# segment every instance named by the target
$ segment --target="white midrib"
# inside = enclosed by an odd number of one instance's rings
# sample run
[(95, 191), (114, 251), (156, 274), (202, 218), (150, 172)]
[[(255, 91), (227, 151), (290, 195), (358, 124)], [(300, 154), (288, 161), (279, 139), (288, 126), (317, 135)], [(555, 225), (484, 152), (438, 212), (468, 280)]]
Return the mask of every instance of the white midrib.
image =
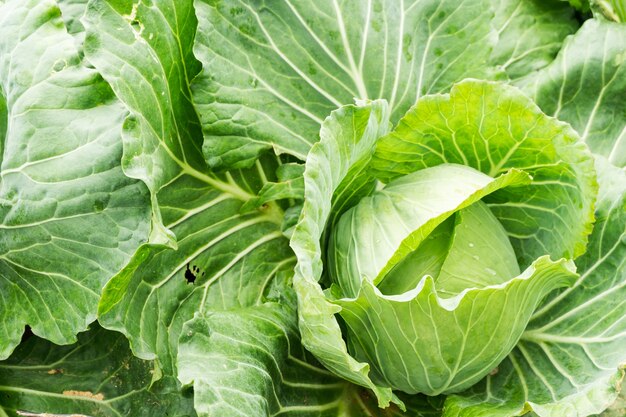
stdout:
[[(581, 136), (582, 140), (586, 142), (587, 139), (595, 118), (602, 102), (605, 94), (611, 84), (615, 81), (619, 72), (620, 71), (616, 70), (611, 78), (606, 83), (604, 71), (605, 71), (604, 65), (607, 59), (602, 59), (602, 88), (599, 93), (590, 114), (584, 130)], [(606, 42), (608, 41), (608, 37), (605, 37), (604, 41), (603, 50), (606, 55)]]
[(620, 290), (626, 286), (626, 282), (623, 282), (607, 290), (600, 293), (589, 299), (583, 303), (571, 309), (564, 314), (541, 327), (534, 330), (527, 332), (532, 334), (533, 332), (540, 333), (544, 331), (552, 328), (566, 320), (571, 318), (577, 314), (582, 310), (586, 309), (594, 303), (611, 294)]
[(365, 85), (361, 72), (357, 68), (347, 35), (347, 33), (342, 13), (337, 0), (333, 0), (335, 11), (344, 49), (349, 62), (351, 73), (361, 99), (367, 99), (368, 97)]
[(616, 140), (611, 151), (608, 156), (608, 160), (612, 163), (616, 165), (617, 163), (617, 158), (621, 156), (619, 152), (618, 151), (623, 141), (626, 140), (626, 126), (625, 126)]
[[(402, 53), (404, 38), (404, 23), (405, 15), (403, 11), (400, 15), (400, 19), (398, 31), (399, 32), (398, 37), (399, 37), (398, 44), (396, 59), (395, 77), (392, 89), (392, 93), (389, 102), (389, 106), (392, 110), (395, 104), (395, 100), (399, 83), (402, 64)], [(401, 10), (404, 10), (404, 2), (405, 1), (401, 0), (400, 5)], [(422, 89), (420, 84), (417, 89), (418, 93), (415, 97), (419, 97), (419, 91)], [(425, 57), (427, 49), (430, 43), (430, 36), (425, 51)], [(423, 74), (423, 66), (422, 69), (422, 74), (420, 74), (420, 78), (419, 82), (421, 85), (421, 77)], [(424, 62), (421, 63), (424, 65)], [(425, 59), (423, 56), (423, 60)]]
[(42, 365), (16, 365), (4, 363), (0, 363), (0, 369), (21, 370), (39, 370), (46, 371), (58, 368), (68, 360), (71, 356), (75, 354), (80, 350), (80, 346), (76, 346), (67, 353), (57, 360), (53, 362)]
[(226, 194), (222, 194), (214, 199), (200, 206), (188, 211), (186, 214), (179, 218), (175, 221), (165, 226), (169, 229), (171, 229), (180, 224), (184, 222), (190, 218), (216, 205), (221, 202), (229, 199), (231, 197)]
[[(184, 161), (177, 157), (162, 139), (158, 139), (158, 145), (163, 149), (170, 159), (176, 163), (180, 168), (183, 174), (186, 174), (201, 181), (222, 192), (230, 195), (237, 199), (245, 202), (255, 197), (255, 195), (249, 193), (237, 186), (220, 180), (203, 173), (199, 171), (188, 163), (184, 155), (183, 154)], [(146, 121), (145, 125), (150, 129), (155, 138), (160, 138), (161, 136), (155, 129), (153, 125)], [(137, 177), (126, 174), (130, 177), (140, 179), (148, 184), (147, 179), (143, 176)], [(155, 193), (159, 190), (150, 190)], [(141, 114), (134, 113), (138, 116)], [(162, 184), (160, 188), (164, 188)]]
[(429, 34), (428, 39), (424, 48), (420, 66), (418, 81), (415, 96), (417, 101), (421, 97), (424, 81), (426, 62), (427, 64), (427, 57), (433, 40), (437, 35), (440, 29), (446, 25), (451, 17), (454, 13), (454, 12), (446, 16), (444, 20), (440, 23), (434, 31), (430, 32), (430, 24), (429, 27)]
[(338, 58), (329, 48), (319, 37), (305, 21), (297, 10), (293, 5), (290, 0), (287, 0), (286, 3), (289, 7), (294, 15), (300, 23), (307, 31), (313, 38), (326, 54), (330, 58), (335, 62), (335, 64), (348, 74), (350, 74), (350, 71)]
[(255, 305), (261, 305), (263, 302), (263, 298), (266, 293), (266, 290), (268, 286), (277, 273), (283, 269), (287, 265), (291, 263), (292, 265), (291, 269), (293, 270), (293, 265), (294, 267), (297, 261), (296, 256), (291, 256), (276, 264), (276, 265), (270, 272), (266, 274), (266, 277), (260, 288), (258, 296), (255, 302)]
[[(510, 360), (516, 373), (519, 378), (524, 394), (524, 399), (528, 399), (529, 395), (529, 391), (528, 384), (524, 375), (524, 373), (518, 361), (512, 353), (508, 357)], [(487, 377), (490, 379), (492, 377)]]
[(580, 385), (575, 379), (562, 364), (561, 362), (556, 359), (548, 347), (545, 343), (539, 343), (539, 347), (541, 348), (543, 352), (549, 360), (554, 368), (563, 376), (569, 381), (571, 385), (577, 389), (579, 389)]
[(626, 338), (626, 332), (624, 332), (610, 336), (595, 336), (591, 337), (577, 336), (567, 336), (545, 333), (537, 331), (526, 331), (520, 339), (535, 343), (549, 342), (553, 343), (574, 344), (580, 345), (591, 344), (599, 344), (613, 342), (621, 338)]
[[(298, 112), (309, 118), (316, 123), (322, 125), (323, 120), (317, 116), (280, 93), (279, 91), (274, 88), (266, 81), (257, 74), (252, 68), (248, 69), (236, 64), (234, 61), (229, 63), (234, 66), (239, 70), (256, 79), (260, 83), (262, 87), (268, 90), (272, 94)], [(222, 35), (222, 40), (235, 48), (237, 45)], [(230, 27), (234, 30), (235, 28), (231, 23)], [(305, 154), (300, 159), (305, 159)], [(206, 49), (210, 46), (205, 45)], [(302, 141), (308, 143), (308, 141), (304, 140)], [(298, 136), (294, 133), (294, 137)], [(293, 153), (293, 150), (289, 151)], [(277, 123), (279, 122), (273, 121)]]
[(549, 382), (546, 378), (544, 374), (539, 370), (534, 361), (534, 359), (529, 353), (523, 346), (522, 344), (518, 344), (518, 349), (524, 358), (527, 364), (531, 370), (549, 391), (553, 401), (557, 401), (557, 396), (553, 386)]

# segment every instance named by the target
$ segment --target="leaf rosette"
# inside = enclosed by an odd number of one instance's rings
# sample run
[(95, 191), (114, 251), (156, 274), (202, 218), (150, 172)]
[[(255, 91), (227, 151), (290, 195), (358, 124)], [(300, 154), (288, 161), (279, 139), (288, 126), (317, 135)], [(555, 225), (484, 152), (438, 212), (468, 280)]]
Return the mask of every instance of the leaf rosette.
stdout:
[(449, 95), (423, 96), (389, 133), (388, 108), (383, 100), (343, 107), (331, 115), (322, 126), (320, 142), (313, 147), (306, 161), (304, 209), (290, 243), (298, 258), (294, 283), (299, 299), (300, 328), (304, 345), (327, 367), (339, 375), (375, 391), (381, 407), (398, 400), (393, 391), (434, 395), (464, 391), (494, 370), (515, 347), (537, 307), (548, 294), (577, 281), (573, 259), (584, 253), (592, 224), (597, 187), (592, 157), (572, 127), (544, 114), (516, 88), (497, 83), (468, 80), (454, 86)]

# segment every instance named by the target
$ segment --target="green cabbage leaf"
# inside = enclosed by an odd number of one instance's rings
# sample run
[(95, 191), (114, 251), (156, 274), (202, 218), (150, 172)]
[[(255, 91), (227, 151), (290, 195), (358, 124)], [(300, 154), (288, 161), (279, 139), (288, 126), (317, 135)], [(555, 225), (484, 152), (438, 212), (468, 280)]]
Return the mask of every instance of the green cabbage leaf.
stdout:
[(194, 416), (325, 417), (399, 416), (440, 417), (549, 417), (622, 416), (626, 351), (626, 200), (626, 31), (623, 1), (457, 0), (0, 0), (0, 417)]

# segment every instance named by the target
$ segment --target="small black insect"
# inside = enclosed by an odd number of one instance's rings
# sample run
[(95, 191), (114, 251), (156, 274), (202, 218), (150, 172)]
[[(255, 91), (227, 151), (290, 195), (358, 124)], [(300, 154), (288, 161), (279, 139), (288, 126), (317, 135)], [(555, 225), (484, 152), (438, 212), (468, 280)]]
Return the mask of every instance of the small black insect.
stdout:
[(193, 284), (199, 276), (203, 276), (205, 274), (195, 265), (190, 265), (189, 262), (186, 266), (185, 274), (184, 275), (187, 282)]

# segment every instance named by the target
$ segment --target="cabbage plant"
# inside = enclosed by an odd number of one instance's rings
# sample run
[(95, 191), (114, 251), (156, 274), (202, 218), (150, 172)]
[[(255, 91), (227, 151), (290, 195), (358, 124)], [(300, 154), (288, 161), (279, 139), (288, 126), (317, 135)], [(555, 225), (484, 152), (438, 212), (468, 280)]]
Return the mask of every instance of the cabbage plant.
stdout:
[(414, 172), (394, 180), (344, 213), (332, 232), (328, 269), (342, 296), (351, 298), (335, 300), (348, 327), (348, 341), (354, 356), (371, 364), (374, 379), (404, 392), (434, 395), (461, 391), (475, 383), (493, 369), (513, 348), (541, 299), (552, 290), (573, 282), (575, 267), (564, 260), (552, 262), (548, 255), (539, 258), (522, 273), (505, 229), (487, 205), (479, 199), (499, 187), (512, 186), (527, 179), (518, 171), (510, 171), (495, 179), (471, 168), (452, 164), (444, 164)]
[(470, 80), (454, 85), (449, 95), (424, 96), (389, 133), (387, 103), (378, 101), (341, 108), (324, 122), (320, 143), (312, 149), (305, 171), (305, 204), (291, 243), (299, 258), (294, 283), (300, 298), (300, 326), (305, 344), (330, 370), (376, 391), (381, 405), (395, 400), (392, 391), (433, 395), (461, 392), (492, 372), (517, 344), (538, 305), (556, 289), (572, 285), (578, 278), (573, 260), (584, 252), (592, 225), (597, 186), (592, 156), (571, 126), (543, 114), (531, 100), (515, 88), (498, 83)]
[(529, 413), (541, 417), (585, 417), (613, 408), (605, 417), (625, 415), (618, 397), (626, 371), (626, 28), (623, 1), (491, 0), (0, 0), (0, 416), (252, 417), (512, 417)]

